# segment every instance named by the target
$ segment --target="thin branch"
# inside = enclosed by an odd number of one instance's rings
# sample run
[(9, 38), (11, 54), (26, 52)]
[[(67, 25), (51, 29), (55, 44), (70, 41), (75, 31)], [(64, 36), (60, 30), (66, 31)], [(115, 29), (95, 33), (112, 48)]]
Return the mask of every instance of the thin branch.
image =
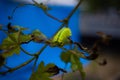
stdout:
[(77, 45), (81, 50), (86, 50), (88, 48), (83, 47), (83, 45), (77, 42), (73, 42), (73, 44)]
[(8, 16), (8, 19), (11, 20), (13, 18), (14, 14), (18, 8), (28, 5), (32, 5), (35, 6), (32, 4), (20, 4), (16, 6), (13, 10), (10, 16)]
[(48, 45), (46, 43), (38, 52), (36, 55), (37, 56), (39, 56), (44, 50)]
[(65, 23), (62, 23), (57, 31), (53, 34), (52, 39), (57, 33), (57, 32), (65, 26)]
[(46, 11), (43, 12), (49, 17), (59, 22), (63, 22), (63, 20), (59, 20), (59, 19), (53, 16)]
[(19, 9), (19, 6), (16, 6), (13, 10), (11, 16), (8, 16), (8, 19), (11, 20), (13, 18), (14, 14), (18, 7)]
[(3, 66), (8, 69), (10, 69), (12, 68), (4, 64)]
[(35, 56), (35, 54), (31, 54), (21, 47), (19, 48), (26, 54), (31, 56)]
[[(60, 20), (57, 18), (48, 13), (46, 9), (45, 11), (43, 10), (44, 13), (49, 17), (59, 22), (63, 22), (64, 21)], [(34, 2), (35, 6), (39, 7), (40, 3), (39, 3), (34, 0), (31, 0)]]
[(29, 60), (18, 66), (14, 68), (12, 68), (6, 71), (2, 72), (0, 72), (0, 74), (5, 74), (9, 72), (12, 72), (21, 68), (33, 61), (35, 58), (34, 56), (33, 58), (32, 58)]
[(84, 0), (80, 0), (79, 2), (71, 12), (66, 19), (69, 20), (78, 8), (82, 2)]
[(33, 73), (35, 70), (38, 59), (38, 57), (35, 58), (37, 59), (35, 59), (32, 71)]

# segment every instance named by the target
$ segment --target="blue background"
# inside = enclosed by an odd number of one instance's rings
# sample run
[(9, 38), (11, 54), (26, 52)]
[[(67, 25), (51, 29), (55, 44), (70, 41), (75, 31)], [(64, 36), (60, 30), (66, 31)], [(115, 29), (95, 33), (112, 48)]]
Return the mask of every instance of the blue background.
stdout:
[[(29, 28), (26, 33), (30, 33), (32, 31), (36, 29), (38, 29), (42, 32), (49, 38), (52, 36), (59, 27), (61, 23), (58, 22), (52, 19), (45, 15), (41, 9), (37, 7), (28, 5), (17, 9), (14, 16), (12, 21), (12, 25), (18, 25), (24, 27)], [(39, 62), (43, 60), (45, 63), (46, 64), (50, 63), (54, 63), (58, 66), (62, 68), (64, 68), (65, 64), (61, 61), (59, 57), (60, 55), (61, 50), (58, 48), (53, 48), (47, 47), (40, 56), (37, 64), (39, 64)], [(10, 73), (4, 76), (0, 76), (0, 80), (29, 80), (29, 78), (31, 74), (33, 62), (26, 66), (12, 73)], [(8, 22), (9, 22), (8, 17), (12, 12), (14, 8), (18, 5), (18, 3), (14, 3), (6, 0), (1, 0), (0, 3), (0, 24), (4, 25), (4, 27), (5, 29)], [(75, 41), (80, 41), (79, 23), (80, 21), (79, 16), (80, 12), (81, 11), (77, 10), (70, 20), (69, 25), (72, 31), (72, 39)], [(58, 18), (62, 20), (63, 19), (70, 13), (73, 8), (74, 7), (60, 6), (50, 6), (52, 9), (49, 13)], [(14, 67), (20, 64), (21, 64), (32, 57), (28, 56), (22, 52), (18, 55), (16, 55), (16, 54), (11, 57), (7, 59), (7, 65), (11, 67)], [(31, 41), (29, 45), (23, 45), (23, 46), (28, 52), (33, 53), (34, 53), (40, 49), (43, 45), (44, 44), (37, 44), (32, 42)], [(6, 36), (3, 32), (0, 31), (0, 44), (2, 41)], [(85, 62), (82, 60), (83, 63), (87, 63)], [(1, 69), (4, 70), (4, 69), (5, 68)]]

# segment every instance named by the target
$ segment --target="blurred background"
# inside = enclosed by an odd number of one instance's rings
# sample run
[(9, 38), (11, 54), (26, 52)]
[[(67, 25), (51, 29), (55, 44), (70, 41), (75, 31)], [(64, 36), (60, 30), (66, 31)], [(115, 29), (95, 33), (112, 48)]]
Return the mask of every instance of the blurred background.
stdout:
[[(99, 66), (96, 62), (91, 62), (86, 66), (84, 68), (87, 75), (86, 80), (120, 80), (120, 53), (120, 5), (120, 0), (84, 0), (82, 4), (70, 21), (70, 28), (72, 29), (73, 33), (73, 40), (81, 42), (84, 46), (90, 48), (93, 44), (98, 38), (98, 36), (95, 32), (103, 32), (112, 36), (112, 38), (107, 46), (103, 45), (102, 46), (100, 53), (99, 51), (100, 57), (99, 55), (98, 61), (102, 60), (103, 58), (107, 59), (107, 65), (103, 66)], [(18, 10), (17, 11), (13, 20), (12, 23), (16, 25), (25, 26), (32, 29), (28, 31), (28, 33), (37, 28), (38, 28), (43, 31), (46, 35), (50, 37), (54, 32), (57, 28), (60, 23), (57, 22), (45, 16), (44, 13), (37, 8), (29, 6), (25, 6), (27, 7), (23, 7)], [(44, 2), (45, 4), (49, 4), (53, 9), (50, 13), (61, 19), (63, 19), (66, 15), (70, 14), (69, 13), (77, 3), (80, 0), (35, 0), (39, 2)], [(31, 0), (1, 0), (0, 7), (0, 12), (1, 10), (0, 17), (1, 20), (0, 23), (6, 25), (9, 21), (7, 20), (7, 16), (10, 15), (15, 6), (20, 3), (28, 3), (33, 4)], [(52, 62), (56, 64), (62, 68), (64, 67), (64, 63), (61, 62), (59, 58), (55, 59), (60, 55), (60, 52), (56, 54), (59, 54), (55, 56), (54, 55), (54, 60), (48, 57), (55, 54), (52, 52), (50, 52), (50, 48), (49, 47), (47, 52), (46, 50), (42, 56), (41, 54), (41, 57), (40, 62), (42, 59), (46, 59), (46, 64), (50, 62)], [(29, 80), (28, 79), (31, 73), (30, 71), (31, 69), (31, 64), (26, 67), (22, 70), (26, 70), (27, 75), (20, 75), (18, 79), (18, 76), (11, 80)], [(78, 72), (73, 72), (75, 73), (69, 73), (65, 75), (65, 80), (81, 80)], [(22, 73), (24, 72), (19, 70), (14, 73), (6, 77), (0, 76), (1, 80), (7, 80), (11, 78), (13, 76), (18, 73)], [(30, 46), (25, 46), (28, 51), (34, 52), (29, 48)], [(54, 78), (56, 80), (60, 80), (61, 78), (59, 75)], [(2, 39), (6, 36), (0, 35), (1, 40)], [(40, 21), (41, 17), (42, 19), (41, 14), (44, 18), (44, 20)], [(18, 64), (14, 63), (12, 63), (14, 64), (10, 66), (14, 66)], [(25, 57), (24, 57), (25, 60), (30, 59)], [(53, 29), (50, 28), (54, 26), (56, 27)], [(20, 63), (24, 62), (19, 59)], [(44, 28), (38, 27), (40, 26), (44, 26)], [(47, 29), (45, 28), (49, 29), (49, 32), (45, 30)], [(58, 50), (60, 49), (55, 49), (57, 53)], [(88, 62), (84, 61), (83, 61), (84, 64)], [(45, 22), (49, 24), (44, 24)], [(49, 55), (45, 53), (50, 53)], [(31, 46), (33, 46), (32, 42)], [(20, 56), (23, 57), (24, 55)], [(37, 49), (34, 50), (37, 51)], [(54, 24), (51, 23), (56, 23)]]
[(81, 22), (80, 29), (82, 36), (81, 34), (82, 44), (85, 46), (91, 47), (94, 42), (94, 41), (98, 39), (96, 32), (100, 31), (106, 33), (104, 34), (108, 34), (112, 36), (112, 38), (107, 46), (103, 45), (101, 48), (101, 51), (99, 52), (100, 56), (98, 60), (105, 58), (107, 59), (107, 65), (103, 66), (100, 66), (98, 65), (94, 62), (90, 63), (85, 69), (87, 76), (87, 80), (120, 80), (120, 47), (119, 48), (120, 42), (120, 0), (84, 0), (84, 1), (80, 9), (81, 9), (81, 16), (80, 14)]

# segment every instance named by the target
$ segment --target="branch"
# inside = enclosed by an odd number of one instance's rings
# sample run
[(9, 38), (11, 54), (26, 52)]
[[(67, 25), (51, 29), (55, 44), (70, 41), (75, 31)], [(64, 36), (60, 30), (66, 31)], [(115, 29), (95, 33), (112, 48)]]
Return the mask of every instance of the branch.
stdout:
[(44, 50), (48, 45), (46, 44), (37, 52), (36, 56), (39, 56)]
[(37, 59), (35, 59), (32, 71), (33, 73), (35, 70), (35, 69), (38, 59), (38, 57), (35, 58)]
[(59, 19), (53, 16), (46, 11), (43, 12), (49, 17), (59, 22), (63, 22), (63, 20), (59, 20)]
[(65, 23), (62, 23), (57, 31), (54, 33), (52, 38), (57, 34), (59, 30), (63, 28), (65, 25)]
[(74, 13), (78, 8), (82, 2), (84, 0), (80, 0), (79, 2), (71, 12), (66, 19), (69, 20), (72, 16)]
[(33, 61), (35, 58), (34, 56), (33, 58), (32, 58), (29, 60), (18, 66), (14, 68), (12, 68), (6, 71), (2, 72), (0, 72), (0, 74), (5, 74), (9, 72), (12, 72), (19, 69)]
[[(63, 22), (64, 21), (60, 20), (57, 18), (48, 13), (46, 9), (45, 11), (42, 9), (45, 14), (49, 17), (59, 22)], [(34, 0), (31, 0), (34, 2), (35, 6), (39, 7), (39, 5), (42, 5)]]
[(4, 64), (3, 66), (8, 69), (10, 69), (12, 68)]
[(13, 10), (10, 16), (8, 16), (8, 19), (11, 20), (13, 18), (14, 14), (18, 8), (28, 5), (36, 6), (32, 4), (20, 4), (16, 6)]
[(35, 56), (35, 54), (31, 54), (21, 47), (19, 48), (26, 54), (31, 56)]

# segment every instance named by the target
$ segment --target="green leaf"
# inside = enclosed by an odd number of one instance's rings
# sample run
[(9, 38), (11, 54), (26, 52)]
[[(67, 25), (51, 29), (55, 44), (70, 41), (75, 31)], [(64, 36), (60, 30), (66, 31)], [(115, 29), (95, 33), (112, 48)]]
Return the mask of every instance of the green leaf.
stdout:
[(23, 35), (21, 34), (19, 39), (20, 43), (30, 41), (31, 39), (31, 35)]
[(43, 73), (42, 78), (43, 79), (39, 78), (42, 80), (53, 80), (49, 78), (49, 74), (47, 73)]
[(45, 66), (45, 70), (44, 71), (49, 74), (49, 77), (59, 74), (60, 69), (54, 64), (50, 63)]
[(44, 62), (43, 61), (39, 64), (37, 72), (41, 73), (44, 72)]
[(50, 63), (45, 66), (45, 71), (49, 69), (50, 68), (55, 66), (55, 64)]
[(33, 40), (33, 41), (38, 42), (46, 41), (47, 39), (47, 38), (43, 33), (38, 30), (36, 30), (32, 32)]
[(40, 36), (42, 33), (37, 29), (33, 31), (32, 34), (36, 36)]
[(9, 38), (16, 43), (18, 43), (18, 39), (20, 34), (19, 30), (18, 32), (12, 33), (8, 35)]
[(71, 54), (70, 52), (62, 52), (60, 57), (62, 61), (64, 61), (66, 63), (70, 62), (70, 58)]
[(5, 38), (0, 46), (1, 51), (2, 50), (5, 50), (11, 47), (15, 44), (14, 41), (13, 41), (8, 37), (6, 38)]
[(82, 79), (83, 80), (85, 80), (85, 72), (83, 71), (83, 67), (81, 61), (80, 63), (79, 57), (73, 54), (71, 56), (71, 67), (74, 71), (78, 70), (80, 72)]
[(47, 69), (52, 66), (53, 66), (53, 64), (49, 64), (46, 66), (44, 66), (44, 62), (42, 61), (39, 65), (37, 71), (33, 73), (32, 74), (30, 78), (30, 80), (53, 80), (49, 78), (50, 76), (50, 74), (46, 72), (46, 68)]
[(13, 55), (14, 53), (19, 54), (20, 52), (20, 46), (19, 48), (20, 44), (18, 44), (18, 37), (19, 33), (17, 32), (14, 33), (8, 34), (8, 37), (4, 39), (1, 45), (0, 44), (0, 49), (3, 50), (2, 53), (3, 56), (6, 57)]
[(75, 55), (71, 55), (71, 64), (72, 62), (71, 67), (73, 71), (79, 70), (78, 69), (78, 64), (77, 64), (75, 59)]
[(8, 57), (13, 55), (15, 52), (15, 54), (19, 54), (20, 52), (20, 47), (16, 45), (16, 47), (14, 44), (14, 47), (8, 49), (4, 51), (3, 51), (1, 55), (4, 57)]
[(65, 52), (62, 52), (61, 57), (62, 60), (66, 63), (70, 62), (71, 63), (71, 67), (73, 71), (77, 71), (77, 69), (80, 73), (82, 77), (82, 80), (85, 80), (85, 74), (83, 70), (82, 64), (79, 59), (81, 56), (81, 54), (77, 51), (79, 50), (74, 49), (76, 50), (69, 50)]
[(21, 31), (29, 29), (27, 28), (26, 28), (19, 26), (18, 27), (17, 25), (13, 27), (16, 28)]

